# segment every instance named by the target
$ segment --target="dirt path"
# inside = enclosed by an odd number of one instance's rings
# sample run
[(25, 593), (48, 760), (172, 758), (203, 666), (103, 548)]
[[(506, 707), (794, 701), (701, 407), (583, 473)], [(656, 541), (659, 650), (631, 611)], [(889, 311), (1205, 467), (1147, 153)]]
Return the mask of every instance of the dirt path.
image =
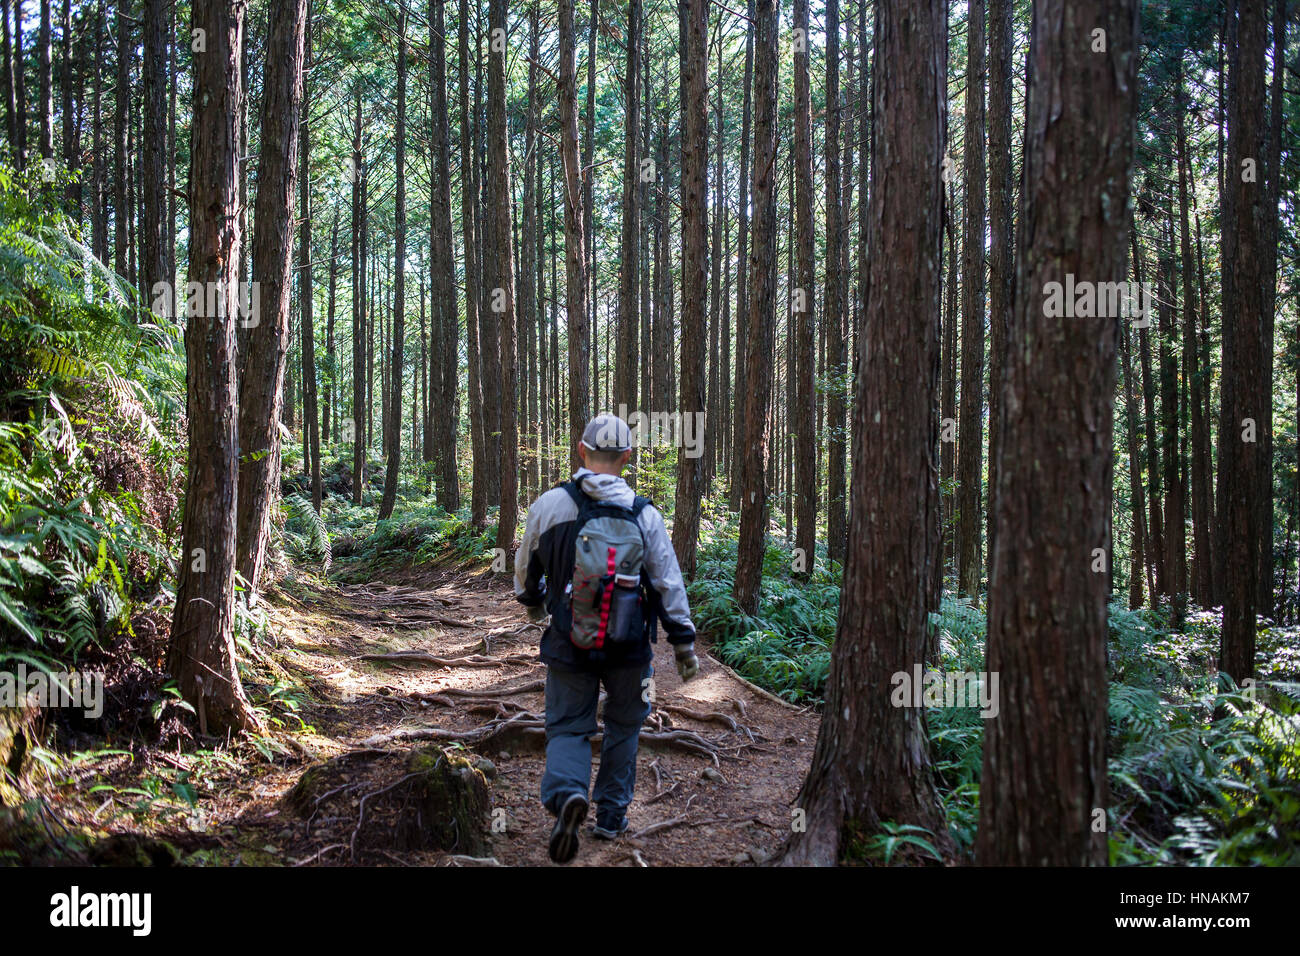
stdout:
[[(408, 865), (466, 862), (426, 851), (356, 850), (352, 840), (361, 801), (395, 776), (414, 744), (399, 735), (428, 728), (462, 733), (513, 717), (517, 723), (542, 714), (545, 667), (537, 659), (538, 628), (527, 624), (506, 584), (451, 570), (425, 575), (388, 576), (388, 581), (323, 590), (296, 586), (270, 595), (272, 625), (283, 637), (276, 656), (289, 673), (310, 688), (313, 699), (302, 715), (317, 732), (300, 738), (312, 763), (328, 760), (340, 793), (309, 815), (290, 810), (284, 798), (309, 764), (269, 768), (249, 789), (227, 795), (221, 821), (244, 832), (258, 828), (255, 845), (291, 863), (333, 865), (347, 862)], [(817, 715), (769, 699), (702, 652), (700, 677), (682, 686), (665, 640), (655, 648), (655, 707), (645, 729), (660, 739), (642, 741), (628, 836), (613, 842), (597, 841), (584, 832), (575, 865), (741, 865), (766, 859), (789, 833), (792, 801), (806, 771), (817, 732)], [(551, 820), (537, 798), (544, 765), (541, 733), (531, 730), (502, 747), (482, 746), (496, 828), (491, 838), (492, 855), (503, 865), (550, 865), (546, 848)], [(368, 661), (363, 654), (427, 654), (426, 660)]]

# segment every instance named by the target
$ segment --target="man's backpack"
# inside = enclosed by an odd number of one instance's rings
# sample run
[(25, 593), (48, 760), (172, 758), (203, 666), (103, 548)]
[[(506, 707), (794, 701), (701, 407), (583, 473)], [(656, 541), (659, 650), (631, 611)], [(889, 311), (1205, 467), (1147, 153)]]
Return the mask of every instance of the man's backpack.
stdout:
[(630, 508), (593, 499), (584, 492), (576, 480), (563, 485), (578, 509), (573, 538), (572, 575), (567, 593), (572, 617), (570, 639), (575, 646), (594, 653), (602, 653), (610, 645), (628, 645), (642, 640), (646, 634), (648, 613), (644, 570), (645, 542), (638, 520), (641, 511), (652, 502), (638, 495)]

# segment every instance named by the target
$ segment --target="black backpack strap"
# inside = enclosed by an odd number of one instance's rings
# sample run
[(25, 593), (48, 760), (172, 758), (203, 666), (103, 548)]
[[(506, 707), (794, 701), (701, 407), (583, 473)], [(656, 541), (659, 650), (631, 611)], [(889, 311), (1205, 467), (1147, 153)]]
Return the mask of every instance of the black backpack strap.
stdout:
[(632, 509), (633, 518), (639, 518), (640, 513), (648, 506), (653, 504), (652, 500), (646, 497), (636, 495)]
[(591, 500), (580, 487), (579, 482), (571, 480), (560, 484), (557, 487), (563, 488), (569, 495), (580, 512), (585, 502)]

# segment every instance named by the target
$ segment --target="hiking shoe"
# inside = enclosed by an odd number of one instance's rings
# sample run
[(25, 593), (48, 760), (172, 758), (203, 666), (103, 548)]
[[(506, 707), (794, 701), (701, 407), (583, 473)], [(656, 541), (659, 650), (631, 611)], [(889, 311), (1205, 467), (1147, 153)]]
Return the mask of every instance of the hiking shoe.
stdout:
[(617, 824), (610, 821), (598, 822), (593, 828), (592, 833), (594, 837), (604, 840), (614, 840), (629, 830), (629, 823), (625, 815)]
[(572, 860), (578, 849), (578, 830), (588, 811), (588, 800), (583, 794), (575, 793), (565, 799), (556, 817), (549, 843), (549, 856), (555, 863), (566, 863)]

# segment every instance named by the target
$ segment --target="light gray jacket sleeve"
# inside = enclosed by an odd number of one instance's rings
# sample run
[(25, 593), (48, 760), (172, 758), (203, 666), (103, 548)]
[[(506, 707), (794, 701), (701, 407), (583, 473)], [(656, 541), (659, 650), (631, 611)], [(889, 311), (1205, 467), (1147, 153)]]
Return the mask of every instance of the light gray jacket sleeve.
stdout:
[[(529, 564), (537, 550), (539, 538), (539, 513), (538, 502), (528, 510), (524, 533), (515, 557), (515, 566), (514, 573), (516, 598), (521, 598), (529, 594), (528, 577)], [(541, 581), (535, 579), (532, 583), (532, 592), (529, 596), (535, 598), (540, 588)]]
[(646, 550), (644, 564), (652, 585), (659, 595), (661, 618), (669, 641), (674, 644), (688, 643), (695, 639), (695, 627), (690, 616), (690, 610), (683, 577), (662, 516), (653, 505), (647, 505), (640, 514), (639, 522), (645, 538)]
[(549, 541), (563, 522), (573, 520), (577, 512), (576, 507), (566, 491), (557, 488), (549, 490), (537, 499), (528, 511), (523, 537), (515, 557), (515, 594), (520, 603), (530, 607), (540, 605), (546, 597), (545, 566), (543, 556), (547, 551)]

